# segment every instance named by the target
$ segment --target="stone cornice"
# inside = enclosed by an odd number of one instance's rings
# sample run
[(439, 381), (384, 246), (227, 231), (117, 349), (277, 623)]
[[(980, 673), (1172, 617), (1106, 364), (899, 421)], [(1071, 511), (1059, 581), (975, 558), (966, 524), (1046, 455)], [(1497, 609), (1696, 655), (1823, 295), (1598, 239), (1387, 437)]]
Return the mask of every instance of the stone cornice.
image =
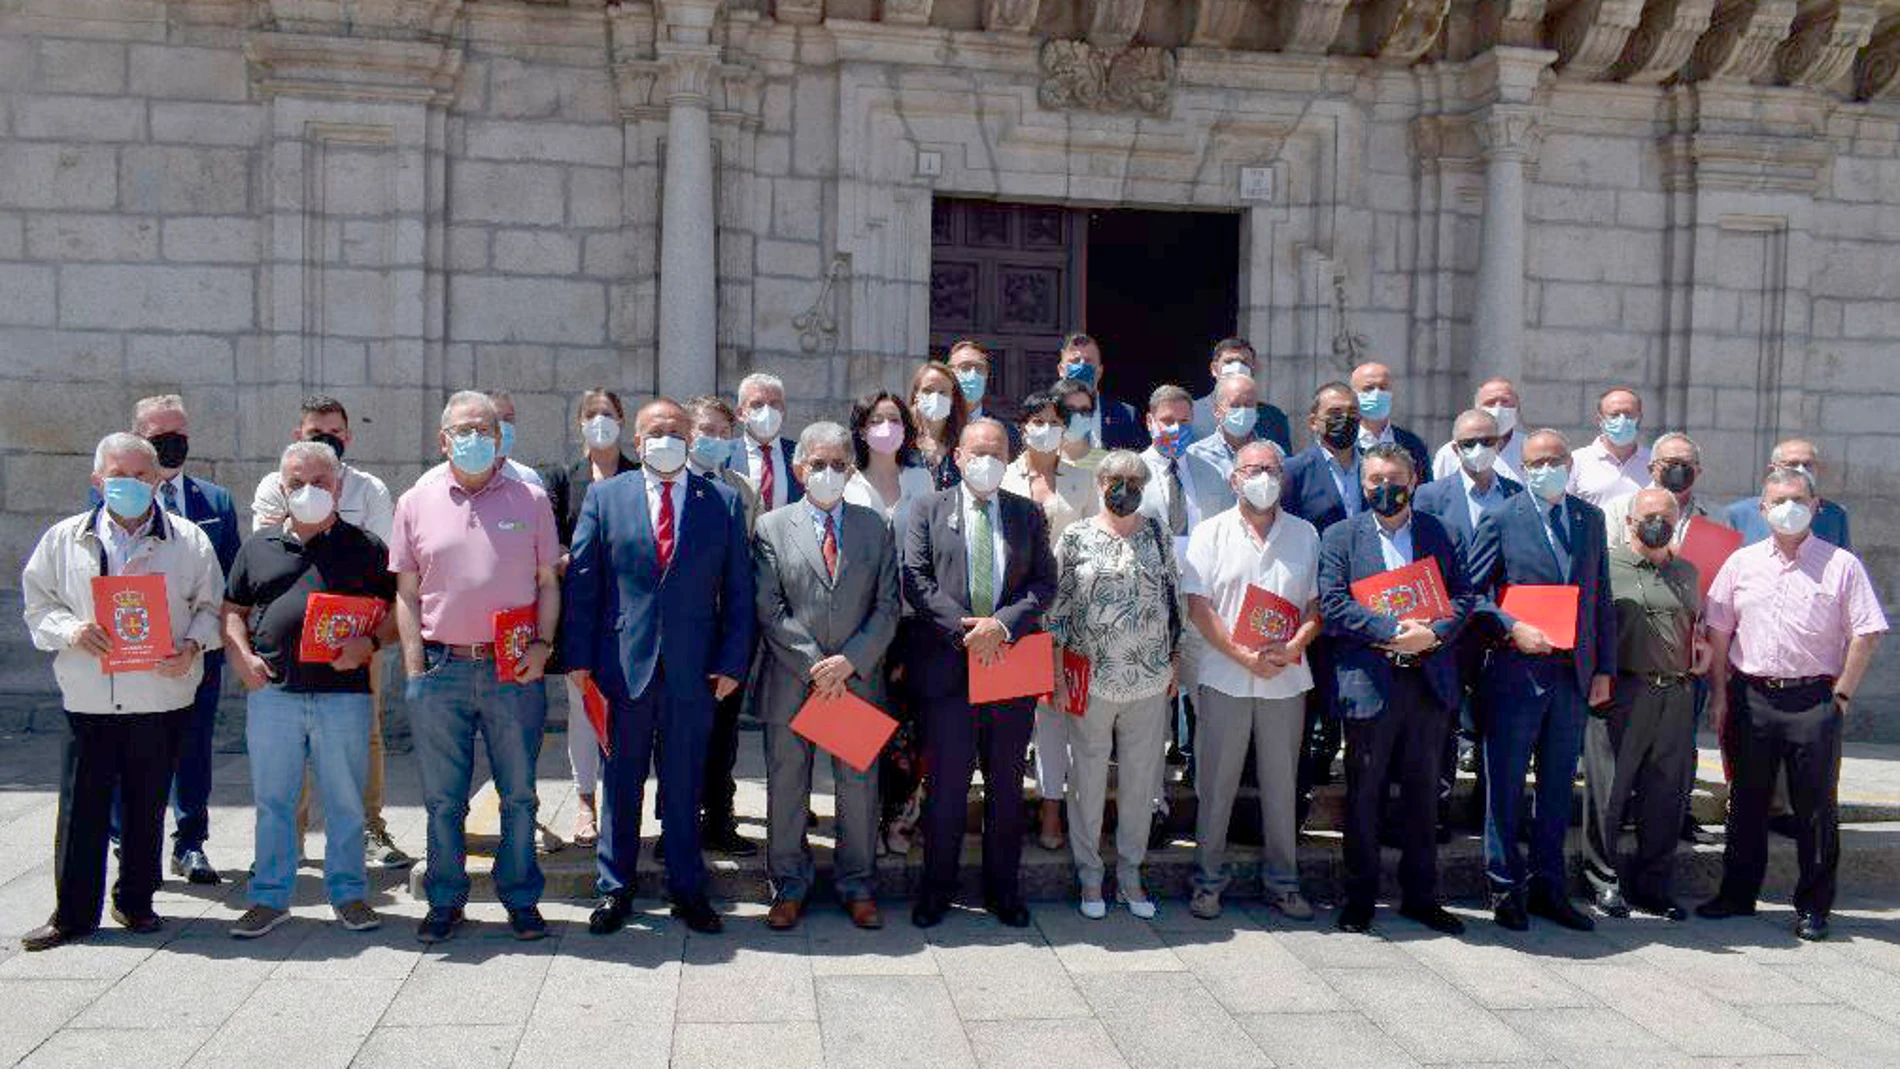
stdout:
[(271, 32), (256, 34), (246, 44), (245, 53), (254, 87), (263, 95), (294, 95), (368, 102), (419, 103), (441, 107), (451, 102), (464, 57), (463, 51), (445, 41), (344, 37), (312, 34)]

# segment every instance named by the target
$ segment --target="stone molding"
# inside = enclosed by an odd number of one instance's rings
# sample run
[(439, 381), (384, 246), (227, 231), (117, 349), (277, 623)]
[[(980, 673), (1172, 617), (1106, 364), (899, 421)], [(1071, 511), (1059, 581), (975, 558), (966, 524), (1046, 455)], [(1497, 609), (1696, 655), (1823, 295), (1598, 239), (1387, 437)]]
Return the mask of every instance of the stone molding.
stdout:
[(1659, 85), (1677, 73), (1689, 59), (1700, 36), (1708, 29), (1715, 10), (1715, 0), (1651, 0), (1644, 8), (1642, 18), (1625, 43), (1623, 54), (1607, 73), (1608, 77), (1639, 85)]
[(1850, 70), (1857, 54), (1871, 39), (1880, 14), (1875, 5), (1837, 0), (1808, 0), (1800, 5), (1789, 36), (1776, 50), (1776, 79), (1781, 84), (1824, 91), (1842, 80)]
[(464, 0), (353, 0), (345, 5), (334, 0), (260, 0), (262, 28), (272, 32), (397, 39), (446, 40), (464, 7)]
[(1643, 0), (1576, 0), (1553, 19), (1549, 28), (1550, 45), (1559, 53), (1559, 65), (1568, 76), (1593, 80), (1601, 78), (1621, 56), (1628, 40), (1640, 23), (1644, 5)]
[(772, 11), (776, 21), (789, 25), (817, 25), (823, 22), (825, 15), (825, 7), (824, 0), (774, 0)]
[(1439, 38), (1451, 9), (1451, 0), (1384, 0), (1373, 7), (1373, 23), (1381, 28), (1370, 43), (1370, 51), (1381, 63), (1398, 66), (1406, 66), (1420, 59)]
[(244, 46), (253, 86), (264, 96), (291, 95), (377, 103), (419, 103), (444, 108), (452, 101), (464, 57), (462, 49), (445, 41), (323, 36), (314, 34), (269, 32), (255, 35)]
[(1682, 80), (1696, 82), (1708, 81), (1753, 82), (1766, 75), (1772, 66), (1777, 46), (1787, 35), (1796, 15), (1796, 0), (1718, 0), (1709, 28), (1698, 41), (1682, 74)]
[(1171, 111), (1176, 75), (1176, 61), (1172, 50), (1142, 47), (1113, 51), (1101, 49), (1086, 41), (1047, 40), (1039, 52), (1040, 83), (1037, 96), (1043, 107), (1053, 110), (1079, 110), (1101, 112), (1136, 112), (1159, 116)]
[(1090, 0), (1085, 6), (1089, 14), (1086, 41), (1104, 52), (1115, 52), (1126, 49), (1140, 29), (1145, 8), (1145, 0)]
[(1220, 48), (1228, 46), (1237, 39), (1251, 13), (1255, 13), (1257, 0), (1201, 0), (1195, 5), (1193, 25), (1188, 29), (1187, 40), (1191, 46)]
[(1317, 55), (1328, 53), (1336, 39), (1349, 6), (1349, 0), (1275, 0), (1271, 10), (1277, 26), (1274, 36), (1280, 48), (1288, 52)]
[(986, 0), (983, 25), (986, 30), (999, 33), (1027, 34), (1033, 29), (1039, 13), (1039, 0)]
[(1872, 100), (1893, 97), (1900, 88), (1900, 16), (1890, 16), (1875, 29), (1870, 42), (1855, 63), (1854, 94), (1857, 99)]
[(933, 6), (933, 0), (880, 0), (883, 21), (900, 25), (925, 25), (929, 23)]

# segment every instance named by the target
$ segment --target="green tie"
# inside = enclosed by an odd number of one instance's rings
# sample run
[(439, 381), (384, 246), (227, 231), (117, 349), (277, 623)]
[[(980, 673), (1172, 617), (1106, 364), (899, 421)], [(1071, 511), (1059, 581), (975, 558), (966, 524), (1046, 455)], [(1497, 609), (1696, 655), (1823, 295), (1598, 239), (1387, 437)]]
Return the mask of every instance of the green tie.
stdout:
[(971, 550), (970, 586), (972, 610), (976, 617), (988, 617), (993, 615), (995, 607), (994, 582), (995, 560), (992, 525), (987, 506), (978, 502), (972, 512), (971, 529), (973, 543)]

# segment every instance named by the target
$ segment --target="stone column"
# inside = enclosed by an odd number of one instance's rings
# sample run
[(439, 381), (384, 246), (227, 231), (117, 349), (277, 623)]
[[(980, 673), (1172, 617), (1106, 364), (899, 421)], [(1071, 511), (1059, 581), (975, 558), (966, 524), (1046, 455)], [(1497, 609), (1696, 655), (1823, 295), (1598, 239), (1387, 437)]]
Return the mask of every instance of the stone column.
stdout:
[(1541, 136), (1538, 123), (1541, 107), (1531, 102), (1540, 74), (1557, 57), (1554, 52), (1500, 46), (1474, 60), (1474, 70), (1489, 83), (1491, 102), (1475, 114), (1474, 127), (1485, 162), (1485, 192), (1473, 332), (1472, 379), (1501, 375), (1517, 379), (1523, 372), (1526, 174)]
[(667, 133), (663, 182), (659, 300), (658, 383), (660, 392), (678, 398), (716, 391), (716, 292), (714, 174), (710, 114), (710, 83), (721, 54), (711, 35), (720, 0), (666, 0), (656, 53), (664, 68)]

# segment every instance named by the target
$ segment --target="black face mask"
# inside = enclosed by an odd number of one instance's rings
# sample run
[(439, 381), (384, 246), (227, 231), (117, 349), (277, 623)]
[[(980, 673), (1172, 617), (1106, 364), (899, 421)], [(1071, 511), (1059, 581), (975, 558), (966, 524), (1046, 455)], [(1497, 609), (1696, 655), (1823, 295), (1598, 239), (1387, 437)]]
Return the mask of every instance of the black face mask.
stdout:
[(1142, 498), (1141, 490), (1129, 483), (1114, 483), (1103, 494), (1103, 506), (1114, 516), (1124, 518), (1133, 514), (1139, 509)]
[(155, 450), (160, 467), (166, 469), (174, 469), (182, 467), (188, 457), (189, 449), (189, 439), (185, 434), (178, 432), (167, 432), (152, 437), (148, 440)]
[(1651, 549), (1662, 549), (1670, 544), (1674, 535), (1674, 525), (1665, 517), (1648, 517), (1636, 523), (1636, 531), (1639, 539), (1643, 545)]
[(1397, 484), (1380, 484), (1366, 494), (1367, 505), (1378, 515), (1389, 518), (1396, 515), (1407, 507), (1411, 500), (1411, 488)]
[(1360, 424), (1358, 412), (1334, 413), (1326, 417), (1323, 425), (1322, 439), (1327, 446), (1335, 450), (1343, 450), (1356, 443)]
[(1689, 464), (1678, 460), (1664, 463), (1656, 478), (1657, 484), (1673, 493), (1680, 494), (1692, 486), (1696, 477), (1695, 469)]
[(310, 435), (306, 440), (327, 445), (333, 450), (340, 462), (345, 451), (345, 445), (341, 438), (333, 434), (319, 432)]

